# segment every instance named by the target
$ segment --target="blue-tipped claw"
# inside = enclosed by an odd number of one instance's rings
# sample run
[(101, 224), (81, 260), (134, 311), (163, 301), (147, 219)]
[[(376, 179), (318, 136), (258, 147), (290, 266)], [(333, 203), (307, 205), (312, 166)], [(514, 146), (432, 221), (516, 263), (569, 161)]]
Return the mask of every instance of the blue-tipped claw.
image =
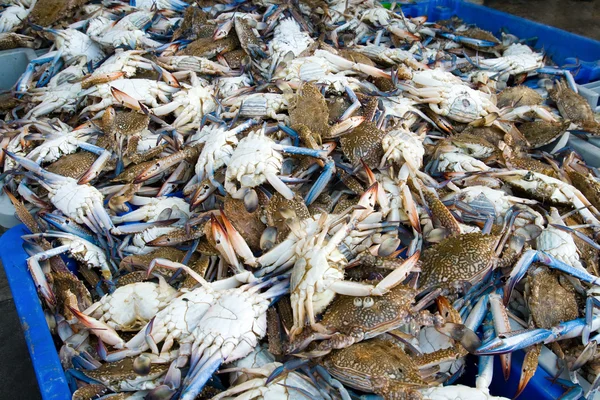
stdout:
[(552, 268), (568, 274), (584, 282), (598, 286), (600, 285), (600, 278), (566, 264), (556, 259), (545, 252), (534, 250), (527, 250), (515, 265), (507, 282), (504, 293), (504, 305), (508, 304), (512, 291), (515, 286), (526, 273), (530, 265), (537, 262), (542, 263)]
[(496, 337), (489, 341), (482, 344), (479, 348), (475, 350), (474, 354), (485, 356), (509, 353), (518, 350), (543, 342), (552, 336), (553, 332), (547, 329), (532, 329), (530, 330), (526, 330), (519, 333), (511, 334), (506, 334), (502, 337)]
[(287, 362), (276, 368), (267, 379), (265, 386), (272, 382), (280, 376), (285, 373), (291, 372), (301, 367), (306, 365), (309, 361), (308, 359), (295, 358)]
[(326, 163), (324, 168), (321, 174), (308, 193), (305, 199), (305, 203), (307, 206), (313, 203), (319, 196), (323, 191), (329, 182), (331, 178), (335, 172), (335, 163), (333, 159), (329, 159)]
[(299, 146), (300, 142), (298, 133), (293, 129), (283, 124), (278, 124), (279, 129), (281, 129), (281, 130), (292, 138), (294, 147), (295, 146)]
[(437, 32), (439, 36), (441, 36), (447, 39), (452, 40), (458, 43), (468, 44), (482, 48), (487, 47), (493, 47), (499, 44), (498, 43), (490, 41), (480, 39), (476, 39), (444, 32)]

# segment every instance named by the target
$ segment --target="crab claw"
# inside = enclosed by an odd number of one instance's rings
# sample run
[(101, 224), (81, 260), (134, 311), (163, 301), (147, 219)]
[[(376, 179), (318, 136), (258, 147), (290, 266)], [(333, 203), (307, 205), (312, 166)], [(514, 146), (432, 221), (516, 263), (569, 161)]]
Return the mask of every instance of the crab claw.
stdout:
[(504, 305), (508, 304), (512, 291), (515, 286), (526, 273), (530, 265), (537, 262), (542, 263), (550, 268), (555, 269), (568, 274), (582, 281), (593, 285), (600, 286), (600, 278), (590, 274), (584, 270), (580, 270), (573, 267), (558, 260), (544, 252), (536, 250), (527, 250), (521, 257), (514, 267), (506, 284), (504, 292)]
[(316, 50), (314, 55), (318, 57), (324, 58), (339, 68), (343, 70), (354, 70), (374, 77), (391, 78), (391, 74), (384, 71), (380, 69), (366, 64), (358, 63), (353, 62), (342, 57), (334, 54), (328, 51), (322, 50)]
[(400, 266), (395, 269), (377, 284), (373, 292), (374, 295), (384, 294), (404, 280), (416, 265), (419, 259), (420, 255), (420, 251), (416, 251), (413, 255), (405, 260)]
[(68, 306), (69, 309), (85, 327), (89, 328), (100, 340), (116, 348), (120, 349), (124, 347), (125, 342), (123, 341), (115, 330), (106, 324), (90, 316), (85, 315), (77, 309), (70, 306)]
[(523, 391), (530, 380), (534, 375), (538, 365), (538, 358), (540, 354), (542, 347), (540, 343), (529, 348), (526, 353), (522, 365), (520, 379), (517, 390), (513, 398), (516, 399)]
[(105, 83), (119, 79), (125, 77), (125, 72), (121, 71), (114, 72), (103, 74), (93, 74), (87, 77), (81, 81), (81, 85), (82, 89), (87, 89), (91, 87), (96, 85)]
[(209, 198), (212, 193), (214, 193), (217, 189), (214, 185), (206, 184), (200, 184), (191, 196), (190, 201), (191, 209), (194, 209), (202, 204), (205, 200)]
[(229, 264), (233, 266), (237, 273), (243, 272), (244, 271), (239, 262), (237, 256), (228, 236), (227, 231), (214, 215), (211, 215), (211, 228), (214, 240), (216, 244), (216, 248), (227, 262)]
[(57, 303), (56, 298), (37, 259), (35, 257), (30, 257), (27, 261), (28, 268), (35, 284), (39, 292), (42, 296), (50, 308), (55, 307)]
[(223, 223), (225, 229), (228, 237), (235, 251), (239, 255), (244, 259), (244, 263), (253, 266), (257, 265), (257, 262), (251, 250), (246, 242), (226, 216), (223, 210), (221, 210), (221, 216)]
[(183, 264), (166, 259), (162, 258), (155, 258), (150, 264), (148, 268), (147, 276), (149, 277), (156, 266), (159, 266), (164, 268), (176, 270), (180, 269), (187, 273), (191, 277), (199, 283), (206, 287), (210, 287), (210, 284), (201, 276), (195, 271), (189, 267)]
[(85, 184), (96, 178), (102, 171), (104, 166), (110, 159), (112, 155), (111, 151), (105, 150), (94, 162), (90, 167), (79, 179), (77, 183), (80, 185)]
[(326, 163), (324, 168), (322, 172), (319, 177), (311, 188), (306, 197), (305, 202), (307, 206), (313, 203), (323, 191), (329, 182), (335, 172), (335, 163), (333, 159), (329, 159)]
[(139, 101), (134, 98), (128, 94), (116, 88), (111, 86), (111, 93), (115, 99), (118, 103), (134, 110), (141, 110)]
[(541, 343), (552, 336), (553, 334), (552, 330), (538, 328), (522, 331), (520, 333), (510, 334), (506, 334), (502, 336), (496, 337), (491, 340), (484, 343), (477, 349), (473, 353), (476, 355), (492, 355), (503, 354), (523, 349), (530, 346)]

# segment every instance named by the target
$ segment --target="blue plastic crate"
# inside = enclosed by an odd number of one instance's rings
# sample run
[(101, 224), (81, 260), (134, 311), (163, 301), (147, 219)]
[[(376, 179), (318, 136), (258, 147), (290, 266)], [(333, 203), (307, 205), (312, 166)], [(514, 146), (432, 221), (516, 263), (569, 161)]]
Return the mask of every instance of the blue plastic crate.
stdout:
[(457, 0), (415, 0), (409, 4), (402, 4), (402, 9), (407, 17), (426, 16), (432, 22), (457, 16), (469, 23), (491, 32), (499, 38), (502, 29), (506, 29), (511, 33), (522, 39), (537, 38), (536, 49), (543, 49), (558, 65), (573, 64), (579, 61), (581, 66), (575, 78), (578, 83), (586, 83), (600, 79), (600, 41), (598, 41), (565, 31), (486, 7)]
[[(22, 224), (9, 229), (0, 239), (0, 256), (7, 276), (33, 365), (42, 397), (46, 400), (57, 400), (70, 399), (71, 395), (63, 369), (59, 360), (56, 347), (47, 325), (35, 285), (29, 273), (26, 263), (27, 253), (22, 249), (23, 241), (20, 236), (29, 232)], [(504, 381), (497, 356), (494, 371), (495, 377), (490, 388), (492, 394), (498, 396), (513, 397), (517, 387), (524, 353), (520, 351), (513, 354), (513, 358), (511, 375), (508, 383)], [(550, 375), (539, 367), (536, 374), (522, 394), (522, 398), (551, 399), (560, 397), (564, 390), (559, 386), (550, 384)], [(465, 374), (460, 378), (459, 383), (474, 386), (476, 372), (476, 357), (470, 357)]]
[(13, 296), (14, 301), (31, 358), (41, 395), (44, 400), (61, 400), (70, 399), (71, 395), (63, 369), (59, 359), (56, 347), (46, 322), (40, 301), (37, 294), (37, 290), (26, 266), (27, 253), (22, 248), (23, 241), (20, 236), (29, 232), (21, 223), (6, 232), (0, 238), (0, 255)]
[[(536, 48), (543, 49), (558, 65), (581, 62), (581, 67), (575, 78), (578, 83), (585, 83), (600, 79), (600, 42), (482, 6), (455, 0), (415, 0), (410, 4), (403, 4), (402, 8), (406, 15), (412, 17), (426, 15), (430, 21), (450, 18), (455, 15), (461, 18), (466, 22), (474, 24), (499, 36), (501, 29), (505, 29), (521, 38), (530, 38), (537, 37)], [(0, 239), (0, 258), (4, 266), (35, 371), (42, 397), (47, 400), (71, 399), (71, 395), (64, 372), (61, 366), (54, 341), (47, 326), (35, 286), (27, 269), (26, 262), (27, 255), (23, 249), (21, 235), (27, 232), (24, 225), (18, 225), (5, 233)], [(563, 389), (549, 382), (550, 375), (540, 368), (520, 398), (550, 399), (557, 398), (563, 393)], [(513, 357), (512, 373), (508, 382), (504, 382), (498, 365), (495, 365), (495, 378), (491, 386), (492, 395), (512, 398), (517, 388), (523, 356), (523, 352), (516, 352)], [(473, 366), (475, 360), (471, 359), (469, 363), (470, 367), (460, 381), (473, 386), (476, 372)]]

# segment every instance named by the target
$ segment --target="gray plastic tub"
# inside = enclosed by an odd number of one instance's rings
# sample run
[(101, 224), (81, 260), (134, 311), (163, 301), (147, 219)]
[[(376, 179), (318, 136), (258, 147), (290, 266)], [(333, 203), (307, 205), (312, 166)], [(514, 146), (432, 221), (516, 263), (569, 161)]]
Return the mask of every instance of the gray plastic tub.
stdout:
[(36, 53), (33, 49), (25, 48), (18, 48), (15, 49), (0, 51), (0, 64), (1, 68), (0, 79), (0, 91), (5, 91), (11, 89), (25, 70), (29, 62), (33, 59), (37, 57)]

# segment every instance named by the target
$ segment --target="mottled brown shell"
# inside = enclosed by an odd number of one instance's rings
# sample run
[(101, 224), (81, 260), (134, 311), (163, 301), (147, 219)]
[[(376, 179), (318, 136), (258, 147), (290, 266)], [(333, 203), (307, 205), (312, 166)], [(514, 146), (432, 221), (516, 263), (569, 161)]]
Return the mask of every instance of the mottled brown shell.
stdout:
[(383, 395), (387, 398), (414, 398), (409, 396), (419, 396), (414, 390), (421, 386), (426, 386), (426, 382), (421, 379), (418, 368), (413, 358), (408, 355), (397, 345), (380, 339), (375, 339), (370, 341), (362, 342), (341, 350), (335, 350), (324, 358), (323, 365), (332, 376), (348, 386), (356, 389)]
[(174, 41), (181, 37), (185, 38), (189, 40), (194, 40), (200, 38), (211, 38), (214, 32), (215, 25), (207, 25), (208, 16), (207, 13), (194, 5), (192, 5), (186, 9), (180, 27), (174, 32), (173, 41)]
[(242, 49), (238, 49), (236, 50), (230, 51), (223, 54), (223, 56), (228, 65), (232, 69), (240, 69), (244, 64), (244, 60), (247, 56), (246, 52)]
[(382, 296), (360, 297), (338, 295), (329, 306), (322, 320), (321, 324), (331, 331), (359, 338), (369, 338), (412, 320), (411, 310), (417, 291), (404, 285), (398, 285), (389, 292)]
[(79, 388), (74, 392), (72, 396), (72, 400), (87, 400), (99, 398), (107, 394), (110, 390), (106, 386), (98, 384), (88, 384)]
[(342, 96), (331, 98), (327, 100), (327, 104), (329, 112), (328, 123), (332, 124), (336, 123), (346, 110), (351, 104), (346, 98)]
[(184, 49), (177, 52), (177, 55), (186, 55), (211, 58), (221, 53), (232, 51), (239, 47), (239, 41), (235, 35), (231, 35), (227, 37), (216, 41), (209, 37), (200, 38), (192, 42)]
[(63, 307), (68, 300), (64, 295), (69, 292), (73, 294), (77, 300), (78, 307), (83, 310), (92, 305), (92, 296), (82, 281), (80, 281), (77, 277), (67, 270), (68, 271), (57, 271), (52, 274), (54, 291), (57, 296), (57, 306), (59, 310), (68, 311), (68, 315), (72, 313), (67, 309), (63, 310)]
[(594, 207), (599, 208), (600, 206), (600, 184), (594, 179), (585, 175), (582, 173), (569, 168), (567, 171), (569, 177), (572, 183), (577, 189), (581, 191)]
[(351, 50), (347, 49), (338, 49), (338, 55), (346, 59), (356, 63), (360, 63), (372, 66), (375, 66), (375, 64), (370, 58), (363, 54), (356, 51)]
[[(103, 363), (98, 369), (92, 370), (83, 370), (84, 374), (91, 378), (106, 384), (108, 386), (117, 386), (121, 381), (138, 379), (141, 376), (134, 372), (133, 366), (134, 358), (129, 357), (115, 362)], [(158, 376), (168, 370), (170, 364), (160, 364), (152, 363), (148, 376)]]
[(121, 135), (130, 136), (140, 134), (143, 130), (147, 128), (151, 118), (146, 114), (135, 111), (118, 111), (120, 112), (110, 113), (106, 112), (103, 116), (102, 120), (105, 133), (111, 135)]
[(278, 236), (278, 241), (284, 239), (290, 231), (289, 228), (285, 222), (286, 218), (280, 213), (284, 210), (288, 209), (293, 211), (299, 220), (310, 218), (310, 213), (302, 198), (298, 196), (291, 200), (286, 199), (278, 193), (275, 193), (270, 200), (265, 211), (267, 220), (267, 225), (277, 228)]
[(594, 118), (594, 113), (586, 99), (577, 93), (576, 93), (563, 81), (561, 81), (556, 83), (555, 87), (549, 90), (549, 95), (552, 100), (556, 102), (558, 110), (563, 118), (571, 121), (574, 123), (579, 125), (584, 128), (597, 128), (597, 124)]
[[(243, 200), (234, 199), (229, 196), (228, 195), (224, 202), (224, 210), (225, 214), (239, 233), (244, 238), (251, 249), (256, 251), (260, 249), (260, 238), (266, 226), (262, 221), (262, 208), (258, 207), (255, 211), (251, 213), (247, 211)], [(259, 197), (259, 203), (267, 203), (262, 192), (258, 191)]]
[(35, 5), (28, 17), (32, 23), (45, 27), (51, 26), (58, 21), (67, 17), (72, 14), (72, 12), (86, 3), (86, 0), (39, 0)]
[[(470, 28), (466, 30), (459, 33), (462, 36), (477, 39), (490, 41), (499, 44), (501, 43), (491, 32), (480, 29), (481, 28)], [(469, 44), (470, 43), (464, 43), (465, 47), (468, 47), (485, 51), (491, 51), (490, 47), (486, 48), (479, 48), (478, 46)]]
[(131, 183), (138, 175), (151, 166), (156, 162), (151, 160), (138, 164), (130, 165), (122, 172), (116, 177), (112, 179), (112, 182), (123, 183)]
[(435, 287), (456, 288), (460, 289), (463, 283), (472, 281), (478, 278), (490, 268), (495, 258), (494, 250), (498, 237), (494, 235), (486, 235), (479, 233), (469, 233), (447, 238), (424, 251), (421, 257), (421, 272), (420, 285), (422, 289)]
[(536, 264), (528, 275), (528, 304), (532, 319), (538, 328), (548, 329), (562, 322), (578, 318), (579, 314), (576, 292), (572, 285), (566, 280), (559, 282), (559, 273), (552, 271), (545, 267)]
[(92, 165), (98, 156), (92, 153), (85, 151), (81, 151), (76, 153), (65, 155), (46, 167), (47, 171), (64, 176), (76, 179), (79, 179)]
[(340, 140), (344, 154), (355, 166), (360, 165), (361, 160), (365, 162), (370, 168), (376, 168), (379, 164), (384, 154), (381, 141), (385, 133), (376, 127), (375, 122), (365, 121), (351, 132), (343, 136)]
[(329, 111), (326, 100), (317, 86), (311, 83), (305, 83), (300, 87), (291, 103), (289, 110), (290, 121), (292, 126), (299, 124), (306, 126), (315, 135), (322, 136), (328, 134), (329, 130), (328, 119), (329, 121)]
[(568, 129), (570, 122), (551, 122), (540, 120), (542, 121), (525, 122), (519, 126), (519, 130), (524, 136), (530, 144), (532, 148), (540, 147), (550, 143), (555, 140), (560, 136)]
[(542, 103), (543, 99), (541, 95), (533, 89), (526, 86), (515, 86), (507, 88), (497, 95), (497, 104), (498, 108), (534, 105), (538, 105)]
[[(120, 269), (131, 269), (138, 268), (147, 269), (154, 258), (164, 258), (176, 262), (181, 262), (184, 258), (187, 252), (171, 247), (161, 247), (146, 254), (132, 255), (123, 258), (120, 263)], [(169, 277), (173, 271), (164, 269), (160, 272), (166, 271)]]
[(538, 160), (532, 158), (527, 155), (523, 154), (518, 156), (513, 156), (506, 160), (506, 164), (511, 167), (510, 168), (518, 170), (526, 170), (543, 174), (547, 176), (553, 177), (557, 177), (556, 173), (552, 167)]

